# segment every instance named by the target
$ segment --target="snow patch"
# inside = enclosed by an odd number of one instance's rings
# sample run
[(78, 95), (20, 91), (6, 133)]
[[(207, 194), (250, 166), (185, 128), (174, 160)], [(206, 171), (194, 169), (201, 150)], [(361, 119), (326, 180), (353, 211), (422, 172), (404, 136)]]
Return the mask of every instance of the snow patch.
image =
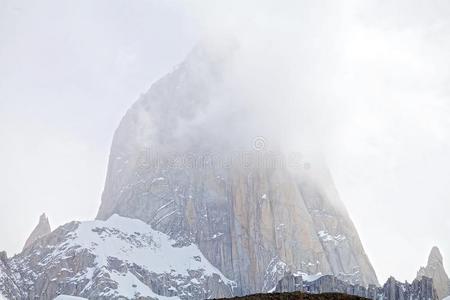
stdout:
[[(175, 272), (184, 276), (189, 276), (188, 270), (203, 270), (205, 275), (218, 274), (224, 283), (232, 284), (233, 282), (225, 277), (220, 271), (209, 263), (196, 245), (191, 245), (183, 247), (173, 247), (174, 241), (169, 238), (166, 234), (152, 229), (151, 226), (140, 220), (122, 217), (115, 214), (106, 221), (95, 220), (81, 223), (73, 235), (72, 239), (61, 245), (59, 251), (55, 251), (53, 255), (61, 255), (65, 249), (73, 247), (79, 247), (89, 249), (90, 252), (96, 256), (96, 264), (99, 266), (108, 266), (108, 257), (113, 257), (122, 261), (135, 264), (157, 273), (170, 273)], [(200, 260), (195, 258), (200, 256)]]
[(323, 230), (322, 230), (318, 232), (318, 234), (319, 238), (324, 242), (334, 242), (335, 246), (336, 245), (345, 240), (346, 240), (346, 237), (343, 235), (339, 234), (335, 236), (334, 236), (330, 234), (327, 231)]
[[(60, 295), (58, 296), (53, 300), (87, 300), (87, 298), (78, 297), (74, 296), (64, 295)], [(2, 299), (0, 296), (0, 300)]]
[[(227, 285), (232, 289), (237, 284), (227, 278), (205, 258), (199, 248), (194, 244), (182, 247), (174, 246), (175, 242), (167, 235), (151, 228), (151, 226), (140, 220), (113, 215), (106, 221), (96, 220), (79, 223), (75, 230), (67, 234), (67, 240), (59, 245), (42, 260), (42, 264), (66, 259), (75, 252), (88, 251), (94, 258), (94, 265), (76, 274), (70, 281), (82, 282), (87, 280), (89, 283), (84, 287), (83, 291), (91, 289), (95, 271), (98, 270), (117, 284), (117, 288), (107, 291), (103, 295), (108, 297), (117, 296), (128, 298), (147, 297), (164, 300), (176, 300), (182, 295), (190, 294), (190, 288), (201, 288), (207, 281), (208, 277), (217, 277), (218, 281)], [(123, 269), (119, 266), (137, 266), (154, 274), (164, 274), (173, 280), (175, 292), (178, 296), (168, 297), (157, 294), (147, 285), (126, 268)], [(67, 300), (71, 298), (57, 298)]]
[(297, 276), (301, 276), (303, 281), (310, 282), (311, 282), (315, 281), (323, 276), (325, 276), (321, 273), (320, 272), (314, 275), (309, 274), (301, 272), (297, 272), (292, 275)]
[(168, 297), (159, 295), (153, 292), (148, 286), (144, 284), (135, 276), (129, 272), (122, 274), (115, 272), (111, 272), (111, 279), (118, 283), (118, 288), (109, 294), (105, 294), (105, 296), (113, 296), (110, 294), (115, 294), (126, 298), (131, 299), (142, 297), (149, 297), (162, 300), (174, 300), (181, 299), (178, 297)]
[(157, 177), (159, 178), (155, 178), (152, 180), (152, 184), (153, 183), (160, 181), (164, 181), (166, 179), (163, 177)]

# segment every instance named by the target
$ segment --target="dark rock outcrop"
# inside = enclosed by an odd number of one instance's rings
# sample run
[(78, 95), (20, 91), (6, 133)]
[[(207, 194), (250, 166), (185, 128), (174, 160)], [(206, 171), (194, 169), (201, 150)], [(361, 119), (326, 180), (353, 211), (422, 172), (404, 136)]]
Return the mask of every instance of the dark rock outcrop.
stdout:
[(353, 285), (347, 282), (341, 280), (331, 275), (326, 275), (311, 281), (303, 279), (302, 274), (287, 274), (284, 278), (278, 282), (275, 292), (287, 292), (300, 291), (313, 294), (328, 293), (341, 293), (359, 296), (365, 298), (376, 300), (382, 299), (387, 300), (438, 300), (438, 296), (435, 289), (431, 278), (423, 277), (420, 279), (416, 279), (411, 283), (406, 282), (404, 283), (399, 282), (392, 277), (381, 287), (370, 285), (367, 288), (359, 285)]
[(257, 294), (239, 297), (232, 298), (239, 300), (363, 300), (365, 299), (357, 296), (337, 293), (312, 294), (310, 294), (299, 292), (292, 292), (290, 293), (275, 293)]

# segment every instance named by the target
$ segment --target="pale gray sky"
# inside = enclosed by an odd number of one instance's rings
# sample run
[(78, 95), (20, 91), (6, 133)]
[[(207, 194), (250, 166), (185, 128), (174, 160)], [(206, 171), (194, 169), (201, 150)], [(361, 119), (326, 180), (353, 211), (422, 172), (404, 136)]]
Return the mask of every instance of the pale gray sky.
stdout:
[[(322, 142), (338, 189), (357, 227), (368, 254), (382, 282), (391, 274), (401, 280), (412, 279), (433, 245), (440, 246), (450, 272), (450, 84), (450, 4), (444, 1), (348, 1), (337, 6), (331, 1), (280, 1), (194, 1), (190, 2), (154, 0), (46, 0), (40, 1), (0, 0), (0, 248), (12, 254), (19, 250), (42, 212), (47, 212), (53, 227), (75, 219), (82, 220), (94, 218), (100, 201), (112, 135), (125, 111), (157, 79), (172, 69), (202, 36), (224, 31), (250, 38), (272, 38), (284, 47), (268, 49), (300, 70), (315, 98), (324, 97), (328, 105), (314, 114), (315, 119), (322, 120), (321, 133), (328, 132)], [(326, 74), (316, 72), (323, 63)], [(295, 52), (308, 47), (314, 51)]]
[(35, 224), (40, 213), (46, 211), (53, 226), (60, 225), (72, 219), (91, 219), (95, 217), (104, 183), (109, 149), (113, 134), (121, 118), (132, 103), (157, 79), (169, 71), (181, 61), (196, 41), (194, 26), (177, 1), (61, 1), (57, 0), (33, 1), (0, 1), (0, 167), (0, 247), (12, 254), (20, 249), (26, 237)]

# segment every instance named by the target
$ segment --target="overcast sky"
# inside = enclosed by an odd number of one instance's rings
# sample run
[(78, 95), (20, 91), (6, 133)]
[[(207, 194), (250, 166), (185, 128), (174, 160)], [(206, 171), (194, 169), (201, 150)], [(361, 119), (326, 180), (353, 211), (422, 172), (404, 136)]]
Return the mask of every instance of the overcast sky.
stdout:
[[(223, 31), (250, 36), (263, 33), (277, 38), (283, 46), (293, 44), (292, 50), (278, 55), (297, 61), (297, 66), (309, 61), (316, 65), (327, 64), (328, 75), (308, 74), (308, 67), (301, 68), (310, 79), (309, 86), (326, 96), (329, 106), (315, 115), (316, 119), (331, 118), (322, 129), (329, 129), (324, 150), (340, 194), (359, 232), (367, 253), (382, 282), (391, 274), (400, 280), (411, 280), (420, 266), (424, 264), (432, 245), (440, 247), (450, 271), (450, 40), (450, 4), (446, 1), (354, 1), (347, 1), (338, 6), (331, 1), (277, 1), (196, 1), (191, 2), (152, 0), (44, 0), (40, 1), (0, 0), (0, 248), (11, 254), (19, 251), (42, 212), (46, 212), (53, 227), (75, 220), (93, 219), (97, 211), (104, 182), (110, 145), (114, 131), (128, 107), (160, 77), (173, 69), (201, 37)], [(296, 60), (294, 50), (299, 46), (321, 45), (320, 55)]]

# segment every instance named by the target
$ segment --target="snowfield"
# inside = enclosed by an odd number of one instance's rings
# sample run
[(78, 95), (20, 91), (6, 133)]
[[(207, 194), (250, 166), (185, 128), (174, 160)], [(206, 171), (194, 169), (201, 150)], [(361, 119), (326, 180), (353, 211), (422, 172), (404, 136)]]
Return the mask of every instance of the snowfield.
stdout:
[[(140, 220), (113, 215), (106, 221), (99, 220), (82, 222), (73, 222), (60, 227), (22, 254), (14, 258), (11, 263), (13, 273), (20, 275), (18, 281), (23, 290), (32, 290), (36, 286), (48, 286), (46, 290), (50, 297), (55, 297), (59, 300), (80, 299), (65, 295), (72, 295), (92, 299), (137, 299), (141, 298), (166, 300), (185, 299), (202, 299), (233, 295), (233, 288), (237, 285), (227, 278), (207, 260), (196, 245), (179, 246), (167, 235), (151, 228), (151, 226)], [(64, 290), (60, 290), (59, 286), (64, 286)]]
[(233, 283), (220, 273), (220, 271), (209, 263), (195, 244), (184, 247), (173, 247), (174, 241), (163, 233), (153, 230), (151, 226), (139, 220), (122, 217), (115, 214), (106, 221), (90, 221), (81, 223), (77, 230), (73, 234), (73, 238), (61, 245), (54, 255), (64, 255), (65, 249), (73, 247), (78, 247), (87, 249), (96, 256), (96, 262), (98, 266), (106, 266), (110, 257), (113, 257), (122, 261), (135, 264), (148, 269), (156, 273), (174, 273), (186, 276), (189, 276), (189, 270), (203, 270), (205, 275), (210, 275), (217, 274), (225, 283)]

